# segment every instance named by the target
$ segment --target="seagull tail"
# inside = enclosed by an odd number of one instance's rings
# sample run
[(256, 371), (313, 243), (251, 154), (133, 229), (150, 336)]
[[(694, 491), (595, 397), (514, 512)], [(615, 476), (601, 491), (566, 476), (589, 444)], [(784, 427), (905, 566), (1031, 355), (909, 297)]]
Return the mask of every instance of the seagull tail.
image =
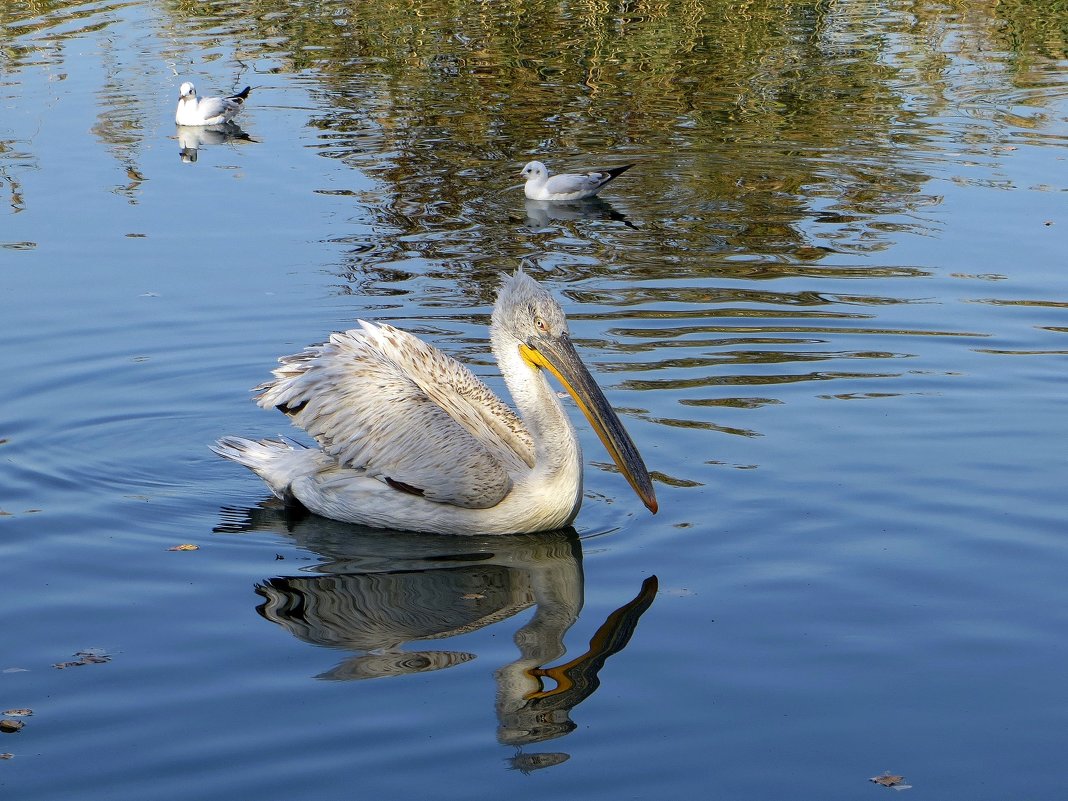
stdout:
[(614, 179), (636, 165), (636, 163), (630, 163), (617, 167), (609, 168), (603, 171), (610, 175), (610, 180)]

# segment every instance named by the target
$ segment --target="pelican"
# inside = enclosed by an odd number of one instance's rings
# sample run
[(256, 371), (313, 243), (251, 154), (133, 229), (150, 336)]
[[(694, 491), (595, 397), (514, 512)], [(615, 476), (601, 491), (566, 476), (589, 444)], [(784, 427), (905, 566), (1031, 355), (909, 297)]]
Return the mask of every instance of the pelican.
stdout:
[(561, 174), (550, 177), (548, 168), (541, 161), (529, 161), (521, 172), (521, 177), (525, 178), (524, 191), (526, 198), (533, 200), (564, 201), (572, 201), (592, 197), (614, 179), (632, 167), (633, 163), (618, 167), (579, 174)]
[(180, 85), (180, 97), (177, 107), (175, 121), (178, 126), (205, 126), (218, 125), (231, 121), (240, 111), (251, 90), (251, 86), (246, 86), (241, 92), (227, 97), (215, 97), (197, 98), (194, 83), (185, 82)]
[(283, 440), (222, 437), (212, 450), (255, 471), (278, 498), (329, 518), (377, 528), (478, 535), (550, 531), (570, 525), (578, 513), (583, 494), (582, 455), (576, 433), (545, 375), (549, 372), (563, 385), (589, 420), (616, 464), (649, 510), (656, 513), (657, 503), (651, 479), (634, 443), (574, 349), (563, 310), (546, 290), (520, 270), (503, 281), (492, 315), (490, 339), (497, 362), (519, 412), (518, 416), (463, 364), (393, 326), (359, 321), (360, 328), (331, 335), (328, 341), (282, 359), (273, 379), (255, 388), (258, 406), (279, 409), (315, 438), (319, 447), (306, 448)]

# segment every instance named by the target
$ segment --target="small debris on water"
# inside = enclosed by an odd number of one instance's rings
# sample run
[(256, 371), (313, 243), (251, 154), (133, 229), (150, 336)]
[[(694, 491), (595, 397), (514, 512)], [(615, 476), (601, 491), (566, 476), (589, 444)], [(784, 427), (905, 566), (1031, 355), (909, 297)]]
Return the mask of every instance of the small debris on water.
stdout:
[(471, 592), (473, 593), (465, 593), (460, 597), (464, 600), (482, 600), (486, 597), (484, 594)]
[(27, 717), (33, 714), (32, 710), (23, 708), (24, 709), (10, 709), (3, 712), (2, 714), (6, 716), (17, 717)]
[(199, 550), (199, 546), (192, 544), (182, 544), (168, 548), (167, 551), (192, 551)]
[(77, 660), (68, 661), (54, 664), (53, 667), (61, 669), (91, 664), (103, 664), (111, 661), (111, 657), (104, 653), (94, 649), (94, 650), (77, 651), (74, 655)]
[(12, 759), (14, 755), (11, 753), (0, 753), (0, 760), (5, 760)]
[(2, 719), (0, 722), (0, 732), (7, 733), (15, 733), (21, 730), (25, 725), (23, 721), (11, 719)]
[(898, 775), (892, 775), (888, 770), (880, 776), (871, 777), (869, 780), (879, 785), (897, 790), (902, 790), (911, 789), (911, 785), (905, 783), (905, 777)]

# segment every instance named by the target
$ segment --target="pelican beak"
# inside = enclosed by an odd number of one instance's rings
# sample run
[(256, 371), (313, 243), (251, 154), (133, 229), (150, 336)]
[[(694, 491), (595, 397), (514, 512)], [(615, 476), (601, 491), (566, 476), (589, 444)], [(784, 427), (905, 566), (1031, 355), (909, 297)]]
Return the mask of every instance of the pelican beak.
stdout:
[(569, 337), (565, 335), (560, 337), (547, 336), (539, 337), (531, 343), (520, 344), (519, 349), (524, 359), (533, 366), (547, 370), (553, 374), (578, 405), (595, 430), (613, 460), (647, 508), (655, 514), (658, 507), (652, 482), (642, 458), (623, 425), (574, 349)]

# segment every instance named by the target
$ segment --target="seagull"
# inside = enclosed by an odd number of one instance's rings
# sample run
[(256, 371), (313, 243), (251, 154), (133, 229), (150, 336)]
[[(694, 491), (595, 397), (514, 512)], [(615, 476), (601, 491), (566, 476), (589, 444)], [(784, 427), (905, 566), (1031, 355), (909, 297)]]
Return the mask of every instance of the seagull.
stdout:
[(548, 169), (541, 161), (529, 161), (520, 173), (526, 180), (524, 187), (525, 196), (530, 200), (572, 201), (594, 196), (601, 189), (617, 177), (632, 167), (633, 163), (613, 168), (579, 174), (561, 174), (550, 177)]
[(518, 416), (464, 365), (412, 335), (386, 324), (360, 321), (360, 328), (332, 334), (328, 341), (281, 359), (273, 379), (255, 388), (259, 406), (278, 409), (315, 438), (319, 447), (304, 447), (283, 439), (252, 440), (231, 436), (221, 438), (212, 450), (255, 471), (278, 498), (327, 518), (373, 527), (425, 532), (479, 535), (552, 531), (572, 524), (583, 500), (582, 454), (576, 432), (546, 377), (551, 373), (574, 399), (645, 506), (654, 513), (658, 510), (651, 478), (632, 440), (573, 347), (563, 309), (549, 292), (520, 270), (503, 281), (492, 315), (489, 337), (499, 368), (518, 409)]
[(197, 98), (194, 83), (184, 81), (181, 85), (175, 120), (177, 125), (186, 126), (207, 126), (223, 124), (233, 119), (241, 110), (252, 89), (247, 85), (240, 93), (225, 97), (217, 97)]

